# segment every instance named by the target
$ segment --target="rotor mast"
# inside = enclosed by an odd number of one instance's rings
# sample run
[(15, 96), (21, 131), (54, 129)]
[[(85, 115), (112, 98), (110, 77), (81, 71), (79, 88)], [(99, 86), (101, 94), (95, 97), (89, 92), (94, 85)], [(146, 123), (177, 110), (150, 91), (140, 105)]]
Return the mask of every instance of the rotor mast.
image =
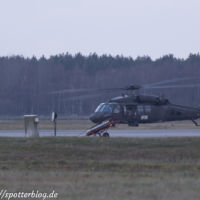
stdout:
[(129, 93), (132, 95), (136, 94), (135, 93), (135, 91), (141, 89), (141, 86), (139, 85), (131, 85), (126, 87), (123, 89), (131, 92)]

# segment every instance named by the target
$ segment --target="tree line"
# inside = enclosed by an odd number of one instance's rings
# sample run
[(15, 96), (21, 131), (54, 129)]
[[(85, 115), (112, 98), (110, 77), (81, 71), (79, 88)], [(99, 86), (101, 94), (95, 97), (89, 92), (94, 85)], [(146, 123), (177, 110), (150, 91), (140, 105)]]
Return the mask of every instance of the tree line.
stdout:
[[(25, 114), (38, 114), (42, 116), (49, 116), (52, 111), (56, 111), (61, 116), (66, 117), (71, 116), (75, 118), (78, 116), (87, 116), (92, 113), (96, 106), (101, 102), (105, 102), (113, 96), (120, 95), (123, 91), (110, 94), (106, 93), (101, 93), (94, 90), (97, 88), (101, 89), (106, 88), (117, 88), (126, 86), (132, 84), (148, 84), (165, 80), (183, 77), (200, 77), (200, 54), (191, 54), (185, 59), (179, 59), (170, 54), (155, 60), (153, 60), (148, 56), (137, 57), (135, 60), (131, 57), (104, 55), (91, 54), (86, 57), (80, 53), (73, 55), (68, 53), (52, 56), (49, 58), (42, 57), (37, 59), (36, 57), (28, 58), (21, 56), (0, 57), (0, 116), (21, 116)], [(191, 88), (177, 88), (142, 91), (147, 94), (164, 95), (170, 100), (175, 103), (192, 106), (198, 106), (200, 103), (200, 91), (198, 86)], [(79, 93), (65, 92), (72, 91), (79, 88)], [(186, 81), (182, 81), (182, 84), (191, 84)], [(91, 89), (94, 89), (90, 92), (87, 92)]]

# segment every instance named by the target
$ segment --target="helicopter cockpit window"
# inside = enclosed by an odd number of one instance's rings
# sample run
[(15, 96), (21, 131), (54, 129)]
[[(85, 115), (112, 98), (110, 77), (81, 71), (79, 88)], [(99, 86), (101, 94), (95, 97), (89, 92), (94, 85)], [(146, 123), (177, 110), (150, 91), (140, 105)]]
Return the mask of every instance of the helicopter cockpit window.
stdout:
[(116, 113), (120, 113), (120, 105), (115, 105), (113, 111), (113, 113), (118, 114)]
[(107, 112), (111, 113), (112, 111), (112, 105), (108, 104), (105, 104), (102, 110), (100, 111), (103, 112)]
[(150, 113), (151, 111), (151, 106), (150, 105), (146, 105), (144, 106), (145, 110), (146, 113)]
[(100, 112), (100, 110), (104, 107), (105, 103), (101, 103), (96, 109), (95, 112)]
[(138, 113), (143, 113), (144, 111), (144, 110), (143, 106), (139, 106), (141, 105), (137, 106)]
[(111, 112), (118, 113), (120, 112), (120, 105), (112, 103), (103, 103), (99, 105), (95, 111), (96, 112), (106, 112), (113, 113)]

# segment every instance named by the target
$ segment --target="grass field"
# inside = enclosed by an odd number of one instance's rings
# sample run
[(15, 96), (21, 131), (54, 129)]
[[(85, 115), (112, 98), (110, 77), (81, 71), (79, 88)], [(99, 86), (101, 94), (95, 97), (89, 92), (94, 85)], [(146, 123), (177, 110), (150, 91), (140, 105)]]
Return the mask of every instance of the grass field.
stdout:
[(200, 138), (172, 138), (154, 139), (114, 138), (110, 139), (100, 138), (64, 138), (60, 137), (56, 138), (50, 137), (48, 138), (0, 138), (0, 189), (3, 188), (13, 192), (20, 191), (29, 192), (33, 190), (39, 190), (42, 192), (50, 192), (54, 189), (59, 195), (58, 199), (89, 200), (107, 199), (111, 200), (132, 199), (168, 199), (187, 200), (200, 199)]

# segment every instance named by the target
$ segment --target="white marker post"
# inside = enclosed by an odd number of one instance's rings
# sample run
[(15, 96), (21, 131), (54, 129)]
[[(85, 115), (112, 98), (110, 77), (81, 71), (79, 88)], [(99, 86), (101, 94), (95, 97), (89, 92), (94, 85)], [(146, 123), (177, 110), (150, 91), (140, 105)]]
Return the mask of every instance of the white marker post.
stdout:
[(54, 124), (54, 136), (56, 136), (56, 125), (57, 113), (56, 112), (52, 112), (52, 121)]

